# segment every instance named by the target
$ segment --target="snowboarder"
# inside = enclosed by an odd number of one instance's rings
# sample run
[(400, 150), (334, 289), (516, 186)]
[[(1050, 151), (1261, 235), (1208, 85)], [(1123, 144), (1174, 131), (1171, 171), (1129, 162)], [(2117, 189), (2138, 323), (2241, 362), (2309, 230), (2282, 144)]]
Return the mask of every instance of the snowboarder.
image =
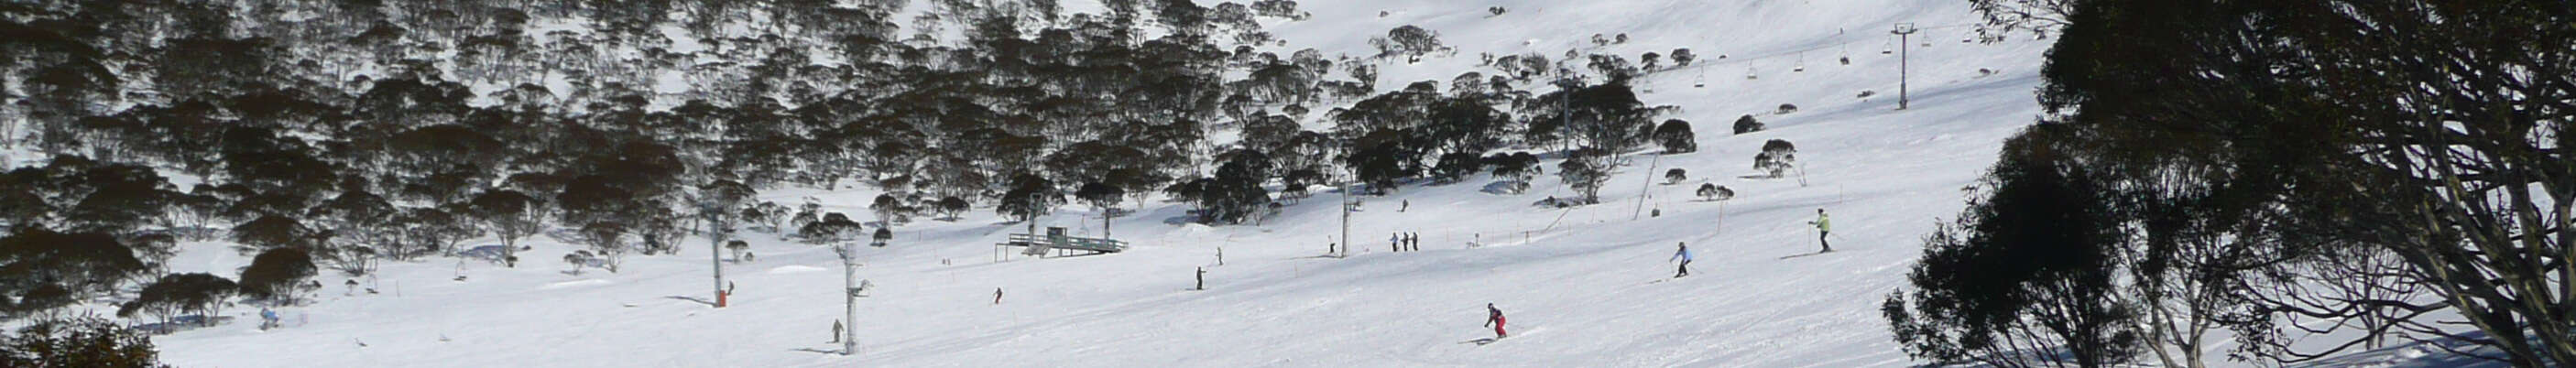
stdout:
[(1002, 299), (1004, 294), (1003, 289), (997, 287), (994, 294), (994, 299), (993, 304), (997, 306)]
[(1677, 252), (1667, 261), (1676, 260), (1680, 260), (1680, 265), (1675, 278), (1683, 277), (1687, 276), (1689, 271), (1688, 266), (1692, 259), (1692, 255), (1687, 248), (1686, 243), (1677, 243)]
[(1409, 200), (1401, 200), (1400, 205), (1399, 212), (1406, 212), (1409, 208)]
[(1489, 318), (1486, 325), (1493, 327), (1496, 334), (1496, 340), (1509, 336), (1505, 330), (1505, 318), (1502, 312), (1491, 303), (1488, 303), (1489, 314)]
[(1827, 238), (1830, 232), (1830, 223), (1825, 210), (1820, 208), (1818, 211), (1818, 219), (1809, 223), (1814, 225), (1819, 232), (1819, 242), (1822, 249), (1819, 253), (1831, 251), (1830, 244)]
[(1193, 290), (1204, 290), (1204, 276), (1206, 272), (1203, 267), (1196, 269), (1196, 284)]
[(836, 320), (833, 326), (833, 330), (831, 343), (840, 343), (842, 338), (844, 329), (842, 321)]

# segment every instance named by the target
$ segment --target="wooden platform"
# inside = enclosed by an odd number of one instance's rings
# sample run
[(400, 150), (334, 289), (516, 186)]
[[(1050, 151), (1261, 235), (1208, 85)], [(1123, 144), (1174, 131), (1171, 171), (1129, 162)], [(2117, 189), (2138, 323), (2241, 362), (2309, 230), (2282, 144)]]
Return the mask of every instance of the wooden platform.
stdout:
[(1129, 247), (1128, 243), (1112, 239), (1080, 237), (1066, 235), (1063, 227), (1050, 227), (1047, 234), (1010, 234), (1006, 242), (996, 244), (1002, 246), (1015, 246), (1028, 248), (1020, 254), (1032, 256), (1047, 256), (1051, 253), (1062, 255), (1067, 252), (1080, 251), (1090, 254), (1101, 254), (1121, 252)]

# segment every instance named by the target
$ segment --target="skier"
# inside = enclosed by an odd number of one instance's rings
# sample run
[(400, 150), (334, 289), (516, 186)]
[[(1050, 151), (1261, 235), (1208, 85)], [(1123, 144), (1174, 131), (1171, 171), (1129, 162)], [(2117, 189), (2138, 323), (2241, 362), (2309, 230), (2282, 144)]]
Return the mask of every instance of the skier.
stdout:
[(1488, 303), (1489, 315), (1489, 319), (1486, 324), (1493, 327), (1497, 335), (1496, 340), (1509, 336), (1505, 330), (1505, 318), (1502, 312), (1491, 303)]
[(840, 343), (843, 335), (843, 326), (842, 321), (836, 320), (833, 326), (833, 330), (831, 343)]
[(1196, 284), (1193, 290), (1204, 290), (1204, 276), (1206, 272), (1203, 267), (1196, 269)]
[(1676, 260), (1680, 260), (1680, 265), (1675, 278), (1683, 277), (1687, 276), (1689, 271), (1688, 266), (1692, 259), (1691, 253), (1687, 249), (1686, 243), (1677, 243), (1677, 252), (1667, 261)]
[(1405, 236), (1405, 250), (1408, 251), (1416, 250), (1418, 247), (1418, 233), (1407, 232)]
[(1818, 219), (1809, 223), (1816, 227), (1819, 232), (1819, 243), (1822, 248), (1819, 253), (1827, 252), (1831, 251), (1830, 244), (1827, 238), (1830, 232), (1830, 223), (1825, 210), (1820, 208), (1818, 211)]
[(271, 309), (263, 307), (260, 313), (263, 321), (258, 329), (267, 330), (280, 326), (278, 315)]
[(993, 304), (997, 306), (1002, 299), (1004, 294), (1002, 288), (997, 287), (995, 291), (995, 295)]
[(1391, 233), (1390, 238), (1390, 245), (1391, 251), (1401, 251), (1402, 238), (1401, 233)]
[(1399, 212), (1406, 212), (1409, 208), (1409, 200), (1401, 200), (1400, 205)]

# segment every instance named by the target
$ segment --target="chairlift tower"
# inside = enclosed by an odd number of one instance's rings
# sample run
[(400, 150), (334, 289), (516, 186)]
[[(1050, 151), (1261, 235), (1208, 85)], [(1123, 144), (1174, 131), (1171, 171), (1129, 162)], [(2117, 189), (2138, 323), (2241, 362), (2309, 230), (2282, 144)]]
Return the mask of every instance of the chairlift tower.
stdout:
[(1900, 94), (1898, 110), (1908, 109), (1909, 101), (1907, 83), (1909, 63), (1908, 57), (1910, 52), (1910, 36), (1920, 30), (1911, 22), (1895, 23), (1892, 33), (1900, 37), (1899, 47), (1900, 51)]
[[(856, 303), (872, 285), (856, 277), (857, 260), (855, 255), (859, 250), (857, 234), (835, 234), (841, 238), (839, 252), (845, 267), (845, 327), (842, 332), (841, 340), (844, 348), (840, 353), (845, 356), (855, 355), (856, 324), (857, 314)], [(884, 247), (890, 239), (890, 233), (881, 228), (868, 245), (875, 247)]]
[(1340, 203), (1341, 207), (1341, 235), (1339, 247), (1331, 250), (1338, 253), (1338, 257), (1347, 258), (1348, 250), (1353, 244), (1348, 237), (1350, 217), (1355, 207), (1349, 196), (1350, 192), (1354, 187), (1353, 182), (1345, 181), (1340, 189), (1341, 195)]

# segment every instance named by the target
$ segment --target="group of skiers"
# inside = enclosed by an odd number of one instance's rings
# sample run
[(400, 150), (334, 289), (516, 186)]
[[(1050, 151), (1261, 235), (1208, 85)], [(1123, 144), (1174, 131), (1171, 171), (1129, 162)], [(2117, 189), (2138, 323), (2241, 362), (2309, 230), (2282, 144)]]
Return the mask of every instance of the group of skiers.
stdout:
[[(1824, 209), (1818, 209), (1818, 214), (1816, 219), (1807, 223), (1817, 228), (1819, 236), (1820, 253), (1832, 252), (1828, 239), (1831, 227), (1829, 217)], [(1668, 258), (1668, 262), (1678, 260), (1679, 266), (1674, 278), (1689, 276), (1689, 265), (1692, 260), (1692, 255), (1687, 247), (1686, 242), (1678, 243), (1676, 252)]]
[(1405, 233), (1399, 233), (1391, 234), (1390, 241), (1391, 251), (1399, 252), (1406, 251), (1419, 251), (1419, 238), (1418, 233), (1403, 232)]
[[(1821, 253), (1832, 251), (1828, 239), (1831, 229), (1830, 221), (1825, 210), (1818, 209), (1817, 219), (1807, 223), (1817, 228)], [(1673, 255), (1668, 261), (1679, 261), (1675, 278), (1688, 276), (1693, 256), (1685, 242), (1679, 242)], [(1489, 315), (1485, 325), (1494, 329), (1495, 339), (1505, 338), (1509, 336), (1505, 328), (1506, 319), (1502, 311), (1492, 303), (1487, 303)], [(1418, 250), (1419, 236), (1414, 233), (1395, 233), (1390, 236), (1390, 244), (1394, 251)], [(1205, 269), (1202, 267), (1195, 270), (1196, 282), (1192, 290), (1204, 290)], [(839, 321), (835, 321), (833, 340), (838, 343), (843, 327)], [(993, 304), (998, 304), (1002, 297), (1002, 289), (996, 288)]]

